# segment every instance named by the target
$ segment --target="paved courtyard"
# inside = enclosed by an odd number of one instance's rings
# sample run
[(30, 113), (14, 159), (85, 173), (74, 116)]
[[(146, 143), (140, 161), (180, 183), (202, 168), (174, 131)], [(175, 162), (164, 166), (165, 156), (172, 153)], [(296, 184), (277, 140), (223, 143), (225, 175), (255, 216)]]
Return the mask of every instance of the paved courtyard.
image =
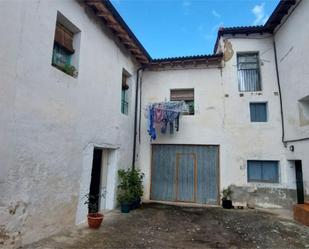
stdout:
[(83, 228), (72, 231), (67, 231), (30, 245), (24, 248), (31, 249), (69, 249), (120, 248), (149, 248), (153, 249), (160, 248), (245, 248), (278, 248), (282, 249), (291, 248), (309, 248), (309, 228), (298, 224), (291, 220), (284, 219), (272, 214), (256, 210), (247, 209), (241, 210), (226, 210), (216, 207), (199, 208), (179, 207), (156, 204), (147, 204), (140, 209), (132, 211), (128, 214), (122, 214), (118, 211), (114, 211), (109, 213), (104, 220), (102, 227), (98, 230), (91, 230), (87, 228)]

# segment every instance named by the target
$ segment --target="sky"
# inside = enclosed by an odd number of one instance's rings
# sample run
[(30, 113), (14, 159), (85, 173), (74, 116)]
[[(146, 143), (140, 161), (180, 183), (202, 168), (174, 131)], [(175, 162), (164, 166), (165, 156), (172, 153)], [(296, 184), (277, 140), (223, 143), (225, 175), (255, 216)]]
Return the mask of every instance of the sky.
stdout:
[(279, 0), (111, 0), (114, 6), (138, 39), (153, 58), (160, 58), (206, 54), (212, 54), (218, 29), (220, 27), (262, 25), (266, 22), (268, 18), (279, 2)]

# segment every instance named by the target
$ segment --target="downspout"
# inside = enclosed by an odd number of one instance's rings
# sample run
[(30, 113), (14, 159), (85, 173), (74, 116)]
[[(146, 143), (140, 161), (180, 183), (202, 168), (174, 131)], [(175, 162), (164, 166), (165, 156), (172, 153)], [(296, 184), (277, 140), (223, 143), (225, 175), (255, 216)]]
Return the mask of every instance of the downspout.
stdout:
[(142, 71), (144, 70), (144, 66), (143, 66), (139, 68), (138, 67), (136, 74), (136, 85), (135, 100), (135, 104), (134, 121), (134, 130), (133, 147), (133, 152), (132, 165), (132, 169), (135, 169), (135, 163), (136, 149), (136, 145), (137, 127), (137, 121), (138, 105), (138, 101), (139, 83), (140, 71)]
[(273, 36), (273, 43), (275, 59), (275, 63), (276, 73), (278, 88), (279, 93), (280, 107), (281, 120), (282, 134), (281, 140), (285, 147), (286, 147), (285, 138), (284, 121), (283, 107), (282, 102), (281, 88), (280, 81), (278, 66), (277, 55), (277, 53), (275, 39)]

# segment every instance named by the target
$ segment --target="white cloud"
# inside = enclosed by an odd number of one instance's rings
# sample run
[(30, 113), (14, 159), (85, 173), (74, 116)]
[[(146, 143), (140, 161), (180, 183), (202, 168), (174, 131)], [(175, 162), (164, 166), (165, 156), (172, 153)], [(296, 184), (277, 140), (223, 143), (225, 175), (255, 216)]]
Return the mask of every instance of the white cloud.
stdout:
[(253, 7), (252, 12), (254, 14), (255, 18), (254, 22), (253, 20), (253, 25), (262, 25), (266, 22), (269, 17), (270, 16), (266, 15), (264, 5), (265, 7), (265, 3), (264, 2), (259, 5), (258, 4)]
[(216, 36), (218, 29), (224, 25), (224, 23), (222, 22), (216, 24), (209, 29), (206, 30), (205, 26), (201, 24), (197, 26), (197, 28), (196, 29), (199, 34), (201, 38), (208, 41), (214, 39)]
[(188, 0), (183, 0), (182, 5), (183, 7), (187, 7), (191, 6), (191, 2)]
[(217, 18), (221, 18), (221, 15), (217, 12), (214, 10), (212, 10), (212, 14)]
[(182, 3), (182, 7), (184, 11), (184, 14), (187, 15), (189, 14), (189, 10), (191, 6), (191, 1), (189, 0), (183, 0)]
[(221, 22), (219, 23), (218, 23), (212, 27), (212, 32), (217, 32), (219, 28), (224, 26), (224, 24), (225, 23)]

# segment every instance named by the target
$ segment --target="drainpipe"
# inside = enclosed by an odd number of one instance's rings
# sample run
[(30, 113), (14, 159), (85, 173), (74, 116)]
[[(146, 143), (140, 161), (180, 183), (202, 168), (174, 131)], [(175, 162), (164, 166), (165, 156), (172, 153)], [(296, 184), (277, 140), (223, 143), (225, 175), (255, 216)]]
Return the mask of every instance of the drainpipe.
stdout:
[(135, 104), (134, 121), (134, 130), (133, 147), (133, 152), (132, 165), (132, 169), (135, 169), (135, 163), (136, 149), (136, 145), (137, 127), (137, 121), (138, 103), (138, 99), (139, 85), (139, 81), (140, 71), (142, 71), (144, 70), (144, 66), (138, 68), (136, 74), (136, 85), (135, 100)]
[(284, 118), (282, 100), (281, 89), (279, 73), (278, 66), (277, 54), (276, 45), (274, 37), (273, 38), (273, 43), (275, 58), (275, 63), (277, 80), (279, 93), (280, 105), (281, 120), (282, 132), (282, 143), (283, 143), (285, 147), (287, 147), (287, 143), (290, 142), (297, 142), (302, 141), (309, 140), (309, 137), (306, 137), (297, 139), (285, 140), (285, 131), (284, 126), (285, 128), (284, 122)]
[(274, 50), (275, 62), (276, 74), (278, 86), (279, 95), (280, 105), (281, 123), (282, 131), (282, 135), (281, 139), (284, 146), (286, 146), (285, 139), (284, 121), (283, 109), (282, 100), (281, 89), (279, 73), (278, 68), (277, 53), (275, 39), (273, 36), (273, 44)]

